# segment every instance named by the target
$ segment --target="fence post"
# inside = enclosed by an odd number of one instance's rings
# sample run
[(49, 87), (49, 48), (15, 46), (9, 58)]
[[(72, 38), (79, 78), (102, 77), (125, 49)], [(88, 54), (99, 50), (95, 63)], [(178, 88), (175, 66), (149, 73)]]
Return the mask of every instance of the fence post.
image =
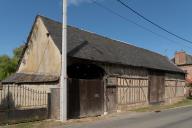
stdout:
[(9, 123), (10, 111), (10, 93), (9, 95), (10, 91), (9, 93), (10, 89), (9, 91), (9, 84), (8, 86), (7, 99), (7, 116), (8, 120), (7, 123)]
[(51, 117), (51, 93), (47, 93), (48, 97), (47, 95), (48, 98), (46, 99), (48, 100), (47, 103), (47, 107), (48, 115), (48, 119), (52, 118)]

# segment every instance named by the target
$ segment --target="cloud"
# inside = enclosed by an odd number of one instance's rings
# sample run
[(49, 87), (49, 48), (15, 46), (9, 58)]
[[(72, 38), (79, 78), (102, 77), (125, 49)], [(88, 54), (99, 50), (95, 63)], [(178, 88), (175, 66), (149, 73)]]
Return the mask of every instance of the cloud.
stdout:
[[(79, 4), (86, 3), (91, 3), (95, 0), (68, 0), (68, 5), (73, 5), (78, 6)], [(97, 2), (101, 2), (105, 0), (96, 0)]]
[(93, 1), (89, 0), (68, 0), (68, 5), (76, 5), (76, 6), (82, 3), (91, 3)]

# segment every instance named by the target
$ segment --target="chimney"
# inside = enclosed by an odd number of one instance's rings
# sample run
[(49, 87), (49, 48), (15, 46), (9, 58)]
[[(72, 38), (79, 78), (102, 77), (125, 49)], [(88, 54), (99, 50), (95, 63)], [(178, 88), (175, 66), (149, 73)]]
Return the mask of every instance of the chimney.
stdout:
[(175, 53), (175, 64), (177, 65), (181, 65), (186, 64), (186, 53), (183, 51), (179, 51)]

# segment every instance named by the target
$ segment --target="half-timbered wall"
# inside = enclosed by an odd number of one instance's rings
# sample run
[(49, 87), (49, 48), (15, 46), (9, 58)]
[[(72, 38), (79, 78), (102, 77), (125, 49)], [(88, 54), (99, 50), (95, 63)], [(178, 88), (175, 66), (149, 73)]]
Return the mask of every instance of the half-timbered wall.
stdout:
[[(127, 108), (132, 105), (141, 104), (148, 104), (149, 100), (149, 95), (150, 91), (149, 86), (150, 71), (146, 69), (142, 68), (138, 68), (125, 66), (111, 65), (106, 65), (104, 66), (103, 66), (106, 72), (107, 76), (107, 82), (106, 86), (107, 92), (112, 92), (108, 94), (107, 95), (107, 100), (105, 101), (110, 102), (111, 99), (111, 103), (107, 103), (109, 109), (114, 109), (118, 110), (119, 109), (123, 109)], [(168, 99), (173, 99), (179, 97), (184, 97), (185, 87), (184, 75), (175, 73), (171, 74), (162, 73), (163, 77), (165, 76), (165, 81), (162, 86), (164, 91), (163, 95), (160, 97), (161, 101), (165, 101)], [(157, 72), (158, 74), (158, 71), (154, 71)]]
[[(106, 68), (106, 72), (111, 75), (108, 75), (107, 83), (107, 87), (106, 87), (108, 92), (113, 92), (115, 88), (115, 90), (116, 90), (114, 95), (117, 97), (115, 102), (113, 101), (111, 101), (117, 104), (116, 107), (117, 111), (119, 109), (126, 109), (129, 107), (127, 106), (138, 104), (146, 104), (148, 101), (148, 72), (147, 70), (142, 68), (126, 67), (121, 68), (123, 67), (114, 66), (114, 68), (110, 64), (110, 66)], [(108, 99), (109, 101), (107, 102), (110, 102), (110, 97), (112, 97), (111, 94)], [(109, 91), (109, 89), (113, 89), (112, 91)], [(115, 98), (112, 98), (112, 99), (113, 100)], [(110, 106), (107, 107), (111, 108)], [(110, 105), (110, 103), (107, 104)]]
[(176, 98), (180, 98), (185, 96), (186, 90), (185, 81), (182, 75), (166, 74), (165, 83), (165, 99), (168, 100)]
[(138, 78), (131, 77), (133, 78), (127, 77), (117, 77), (118, 85), (117, 83), (118, 87), (117, 85), (118, 91), (118, 104), (121, 105), (134, 104), (138, 103), (145, 102), (147, 101), (148, 91), (148, 78), (140, 78), (136, 77)]

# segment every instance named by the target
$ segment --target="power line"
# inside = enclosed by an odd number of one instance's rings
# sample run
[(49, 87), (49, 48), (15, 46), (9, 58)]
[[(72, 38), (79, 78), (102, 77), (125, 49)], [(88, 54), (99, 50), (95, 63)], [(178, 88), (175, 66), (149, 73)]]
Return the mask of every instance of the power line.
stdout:
[(109, 12), (112, 14), (117, 16), (124, 20), (137, 26), (138, 27), (142, 28), (142, 29), (147, 31), (159, 37), (167, 40), (172, 43), (175, 42), (174, 44), (177, 43), (179, 43), (185, 46), (186, 47), (190, 48), (191, 50), (192, 47), (189, 46), (180, 42), (177, 42), (166, 37), (151, 30), (135, 22), (124, 16), (123, 16), (109, 8), (101, 4), (94, 0), (91, 0), (93, 3)]
[(119, 3), (133, 12), (137, 15), (139, 16), (150, 23), (164, 31), (170, 34), (171, 35), (176, 37), (182, 40), (191, 44), (192, 44), (192, 41), (186, 39), (178, 35), (173, 33), (161, 26), (155, 23), (144, 16), (135, 10), (133, 9), (129, 6), (120, 0), (117, 0), (118, 3), (119, 1)]

